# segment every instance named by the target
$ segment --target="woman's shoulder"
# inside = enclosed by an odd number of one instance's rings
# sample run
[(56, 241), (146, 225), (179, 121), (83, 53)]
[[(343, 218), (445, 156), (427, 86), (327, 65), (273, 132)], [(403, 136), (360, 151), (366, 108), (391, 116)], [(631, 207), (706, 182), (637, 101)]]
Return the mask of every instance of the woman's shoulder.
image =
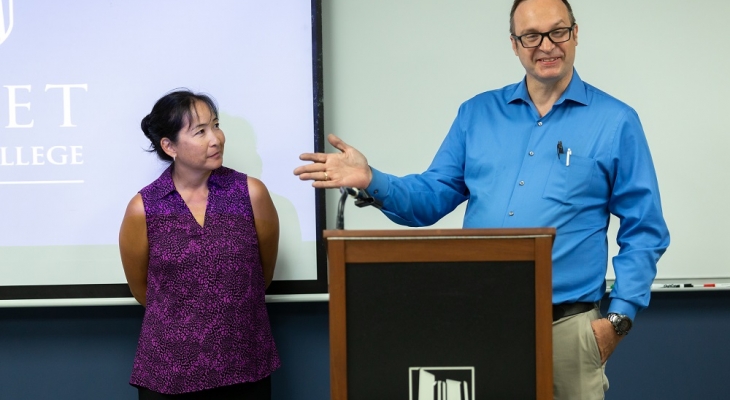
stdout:
[(217, 184), (223, 186), (228, 186), (232, 184), (241, 183), (247, 183), (247, 174), (238, 171), (224, 166), (222, 166), (214, 170), (209, 179), (211, 183)]
[(265, 198), (270, 198), (269, 192), (265, 184), (260, 179), (227, 167), (219, 167), (212, 176), (216, 183), (226, 185), (234, 184), (240, 187), (245, 187), (252, 201), (256, 201)]
[(129, 202), (125, 213), (125, 217), (145, 217), (145, 211), (143, 199), (141, 193), (137, 193)]
[(247, 182), (249, 194), (251, 198), (252, 202), (260, 199), (263, 197), (267, 198), (270, 197), (268, 190), (265, 184), (260, 180), (256, 178), (251, 176), (247, 176)]

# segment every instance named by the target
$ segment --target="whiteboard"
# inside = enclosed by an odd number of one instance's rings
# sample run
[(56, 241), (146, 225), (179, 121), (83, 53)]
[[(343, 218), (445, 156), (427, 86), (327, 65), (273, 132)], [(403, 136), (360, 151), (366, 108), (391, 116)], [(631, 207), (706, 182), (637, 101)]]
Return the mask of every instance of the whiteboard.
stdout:
[[(634, 107), (642, 120), (657, 171), (665, 217), (671, 234), (671, 244), (658, 264), (658, 280), (705, 280), (730, 279), (730, 257), (724, 250), (730, 242), (730, 213), (725, 185), (730, 181), (730, 157), (723, 155), (730, 146), (730, 128), (721, 120), (730, 108), (726, 21), (730, 11), (730, 2), (715, 0), (682, 1), (575, 0), (571, 3), (580, 30), (575, 65), (582, 79)], [(416, 174), (427, 168), (455, 116), (459, 104), (476, 94), (519, 81), (525, 73), (510, 46), (508, 24), (511, 1), (400, 1), (374, 0), (366, 2), (350, 1), (331, 1), (324, 7), (326, 129), (365, 153), (371, 166), (396, 175)], [(349, 204), (344, 212), (347, 229), (401, 229), (374, 209), (359, 209)], [(435, 226), (446, 228), (460, 228), (464, 211), (463, 205)], [(328, 193), (328, 221), (334, 221), (337, 193)], [(610, 253), (616, 254), (615, 233), (619, 222), (613, 219), (609, 234)], [(608, 280), (614, 277), (609, 258)]]

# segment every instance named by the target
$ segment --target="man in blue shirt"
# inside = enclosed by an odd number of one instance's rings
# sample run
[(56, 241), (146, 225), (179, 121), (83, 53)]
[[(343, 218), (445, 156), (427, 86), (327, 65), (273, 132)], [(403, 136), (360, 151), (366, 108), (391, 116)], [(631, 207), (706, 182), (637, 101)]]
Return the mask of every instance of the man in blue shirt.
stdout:
[[(370, 167), (364, 155), (331, 134), (328, 140), (341, 154), (303, 154), (300, 159), (314, 162), (293, 171), (300, 179), (313, 180), (316, 188), (361, 187), (383, 204), (382, 210), (393, 222), (414, 227), (433, 224), (464, 201), (468, 202), (463, 224), (464, 228), (525, 227), (548, 226), (557, 228), (553, 251), (553, 322), (554, 398), (601, 399), (608, 385), (603, 366), (621, 339), (627, 334), (638, 311), (648, 306), (652, 281), (656, 274), (656, 263), (669, 244), (669, 234), (662, 215), (658, 185), (649, 149), (638, 116), (632, 108), (581, 80), (573, 66), (579, 30), (567, 0), (515, 0), (510, 17), (511, 45), (527, 73), (521, 82), (481, 94), (463, 103), (453, 124), (430, 167), (424, 173), (397, 178)], [(616, 278), (606, 319), (601, 317), (596, 305), (606, 291), (607, 233), (610, 213), (618, 216), (621, 223), (617, 238), (621, 253), (612, 260)]]

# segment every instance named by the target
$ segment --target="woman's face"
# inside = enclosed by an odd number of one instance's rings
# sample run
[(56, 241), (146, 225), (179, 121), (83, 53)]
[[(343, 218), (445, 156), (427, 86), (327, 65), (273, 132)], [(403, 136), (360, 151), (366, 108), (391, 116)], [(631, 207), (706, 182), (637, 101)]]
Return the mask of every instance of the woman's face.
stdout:
[(172, 143), (169, 139), (167, 145), (163, 145), (167, 153), (175, 159), (175, 165), (195, 170), (211, 171), (222, 166), (225, 137), (224, 132), (220, 129), (218, 119), (204, 102), (196, 101), (191, 112), (190, 124), (182, 128), (178, 134), (177, 143)]

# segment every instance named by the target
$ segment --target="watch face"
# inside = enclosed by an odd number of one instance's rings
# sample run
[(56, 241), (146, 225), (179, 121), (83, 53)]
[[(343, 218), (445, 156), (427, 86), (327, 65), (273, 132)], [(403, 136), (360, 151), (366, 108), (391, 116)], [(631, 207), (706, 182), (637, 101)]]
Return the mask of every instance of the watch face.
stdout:
[(632, 325), (632, 321), (628, 316), (616, 314), (610, 314), (609, 319), (612, 323), (617, 331), (621, 333), (627, 333), (631, 329)]
[(617, 327), (622, 331), (627, 331), (631, 326), (631, 322), (627, 318), (619, 316), (616, 320), (617, 324)]

